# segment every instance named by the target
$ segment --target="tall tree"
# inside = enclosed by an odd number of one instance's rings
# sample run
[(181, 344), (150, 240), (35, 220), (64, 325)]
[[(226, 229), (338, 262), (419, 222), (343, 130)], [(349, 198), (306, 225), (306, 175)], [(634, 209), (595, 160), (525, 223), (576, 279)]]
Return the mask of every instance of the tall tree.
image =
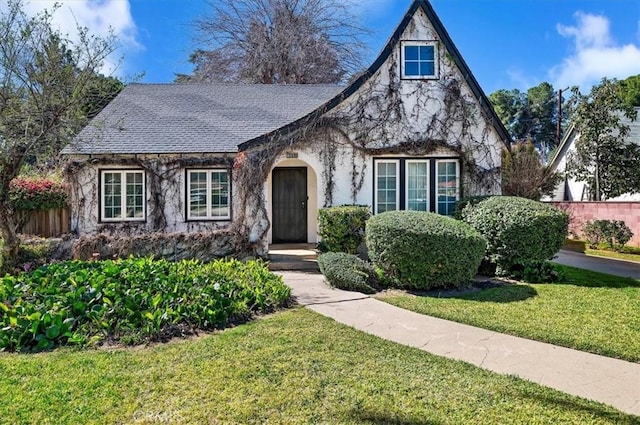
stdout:
[(640, 107), (640, 73), (639, 75), (631, 76), (624, 80), (620, 81), (621, 93), (623, 100), (627, 105), (635, 107)]
[(5, 7), (0, 9), (0, 235), (3, 240), (3, 268), (12, 269), (19, 247), (19, 241), (16, 235), (17, 217), (9, 197), (9, 184), (19, 173), (26, 160), (42, 153), (55, 151), (61, 148), (86, 121), (86, 113), (82, 110), (87, 104), (87, 94), (104, 60), (114, 49), (114, 40), (92, 36), (86, 29), (78, 28), (78, 41), (72, 42), (52, 28), (52, 12), (46, 11), (34, 17), (26, 16), (21, 0), (9, 0)]
[(195, 26), (199, 35), (198, 39), (207, 46), (190, 54), (190, 60), (194, 65), (193, 75), (177, 75), (177, 81), (245, 82), (249, 83), (284, 84), (338, 83), (360, 69), (366, 48), (361, 38), (368, 32), (358, 25), (346, 2), (338, 0), (210, 0), (211, 14), (196, 21)]
[[(517, 89), (509, 90), (501, 89), (491, 94), (489, 98), (497, 114), (516, 142), (522, 142), (531, 141), (545, 161), (549, 154), (558, 144), (557, 129), (558, 118), (562, 121), (560, 126), (565, 127), (567, 108), (559, 118), (558, 93), (550, 83), (544, 82), (537, 86), (529, 88), (526, 92), (522, 92)], [(563, 97), (563, 106), (567, 103)]]
[(597, 201), (627, 193), (640, 193), (640, 145), (625, 140), (631, 130), (623, 118), (635, 120), (637, 114), (633, 107), (624, 100), (620, 93), (620, 84), (614, 79), (605, 79), (593, 87), (588, 95), (583, 95), (575, 88), (574, 95), (577, 102), (573, 118), (579, 137), (575, 143), (576, 150), (569, 155), (568, 160), (567, 173), (578, 181), (586, 182), (591, 190), (593, 199)]

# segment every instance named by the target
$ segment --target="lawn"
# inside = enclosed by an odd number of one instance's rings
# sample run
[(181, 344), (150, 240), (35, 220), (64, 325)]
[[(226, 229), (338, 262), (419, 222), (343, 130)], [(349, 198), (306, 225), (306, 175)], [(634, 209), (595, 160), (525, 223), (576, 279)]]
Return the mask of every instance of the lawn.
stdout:
[(613, 258), (623, 260), (636, 262), (640, 262), (640, 249), (636, 248), (631, 248), (627, 247), (627, 249), (620, 252), (609, 250), (600, 249), (596, 250), (586, 248), (585, 254), (596, 256), (609, 258)]
[(576, 424), (609, 423), (630, 424), (639, 422), (640, 418), (623, 414), (601, 404), (591, 402), (512, 377), (499, 375), (465, 363), (437, 357), (416, 349), (398, 345), (352, 329), (304, 309), (295, 309), (198, 339), (136, 349), (73, 351), (66, 349), (44, 354), (0, 354), (0, 417), (3, 423), (73, 424), (86, 423), (283, 423), (421, 424), (570, 423)]
[(567, 278), (566, 282), (551, 284), (529, 284), (507, 285), (449, 297), (423, 296), (394, 292), (377, 296), (383, 301), (416, 312), (472, 325), (500, 332), (636, 362), (640, 362), (640, 281), (612, 276), (570, 267), (562, 266)]

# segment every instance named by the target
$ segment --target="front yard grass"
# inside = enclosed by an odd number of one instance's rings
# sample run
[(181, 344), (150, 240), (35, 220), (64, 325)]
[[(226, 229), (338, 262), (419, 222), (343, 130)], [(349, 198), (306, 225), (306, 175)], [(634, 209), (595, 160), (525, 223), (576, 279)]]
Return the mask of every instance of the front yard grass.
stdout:
[(634, 248), (624, 247), (628, 249), (618, 252), (611, 250), (599, 249), (595, 250), (587, 248), (585, 252), (588, 255), (610, 258), (618, 259), (627, 261), (638, 262), (640, 263), (640, 249)]
[(603, 274), (560, 265), (567, 278), (566, 282), (550, 284), (530, 284), (507, 285), (449, 297), (419, 296), (402, 293), (383, 294), (377, 298), (394, 305), (420, 313), (518, 336), (635, 362), (640, 362), (640, 281)]
[(82, 351), (63, 349), (49, 353), (29, 355), (0, 353), (0, 422), (28, 424), (125, 423), (245, 423), (445, 424), (552, 423), (592, 424), (601, 423), (635, 424), (639, 417), (626, 415), (604, 405), (584, 400), (513, 377), (499, 375), (465, 363), (437, 357), (416, 349), (399, 345), (365, 334), (304, 309), (295, 309), (202, 338), (144, 348)]

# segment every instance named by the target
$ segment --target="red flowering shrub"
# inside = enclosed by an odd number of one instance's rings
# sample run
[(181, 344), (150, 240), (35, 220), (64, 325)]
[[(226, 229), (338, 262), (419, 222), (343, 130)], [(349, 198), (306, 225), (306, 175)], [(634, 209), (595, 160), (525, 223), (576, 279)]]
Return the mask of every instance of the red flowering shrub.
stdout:
[(67, 203), (67, 196), (66, 185), (49, 179), (39, 179), (18, 177), (12, 180), (10, 184), (9, 193), (10, 199), (15, 209), (25, 211), (45, 210), (64, 207)]

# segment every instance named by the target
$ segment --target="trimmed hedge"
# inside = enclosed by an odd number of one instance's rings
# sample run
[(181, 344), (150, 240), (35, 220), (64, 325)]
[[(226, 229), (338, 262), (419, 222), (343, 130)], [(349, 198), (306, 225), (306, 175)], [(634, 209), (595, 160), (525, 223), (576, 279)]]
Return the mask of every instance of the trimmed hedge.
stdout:
[(496, 275), (509, 275), (521, 273), (526, 267), (537, 267), (554, 256), (562, 247), (567, 236), (569, 219), (567, 214), (549, 205), (523, 198), (504, 196), (496, 196), (483, 201), (473, 206), (468, 206), (464, 211), (463, 220), (472, 226), (488, 240), (486, 259), (496, 265)]
[(286, 305), (290, 297), (290, 288), (284, 284), (281, 277), (269, 272), (265, 264), (259, 261), (220, 260), (205, 264), (194, 260), (175, 262), (145, 258), (86, 262), (72, 261), (51, 264), (28, 273), (0, 278), (0, 351), (41, 351), (64, 345), (90, 345), (106, 340), (129, 344), (159, 340), (190, 333), (224, 327), (231, 323), (246, 321), (254, 314), (269, 312)]
[(318, 215), (319, 233), (322, 241), (320, 247), (323, 251), (334, 252), (343, 252), (351, 254), (355, 254), (360, 244), (364, 241), (365, 235), (365, 224), (370, 216), (370, 210), (368, 206), (346, 205), (344, 206), (321, 208)]
[(485, 251), (486, 241), (477, 231), (467, 224), (452, 218), (431, 213), (412, 211), (392, 211), (373, 216), (367, 223), (366, 239), (370, 257), (376, 267), (384, 272), (386, 279), (385, 283), (397, 287), (417, 289), (460, 287), (472, 280), (475, 276)]
[(372, 265), (366, 262), (354, 255), (350, 254), (334, 252), (329, 252), (318, 256), (318, 264), (321, 272), (333, 287), (349, 291), (355, 291), (369, 294), (377, 292), (373, 287), (377, 285), (375, 272)]

